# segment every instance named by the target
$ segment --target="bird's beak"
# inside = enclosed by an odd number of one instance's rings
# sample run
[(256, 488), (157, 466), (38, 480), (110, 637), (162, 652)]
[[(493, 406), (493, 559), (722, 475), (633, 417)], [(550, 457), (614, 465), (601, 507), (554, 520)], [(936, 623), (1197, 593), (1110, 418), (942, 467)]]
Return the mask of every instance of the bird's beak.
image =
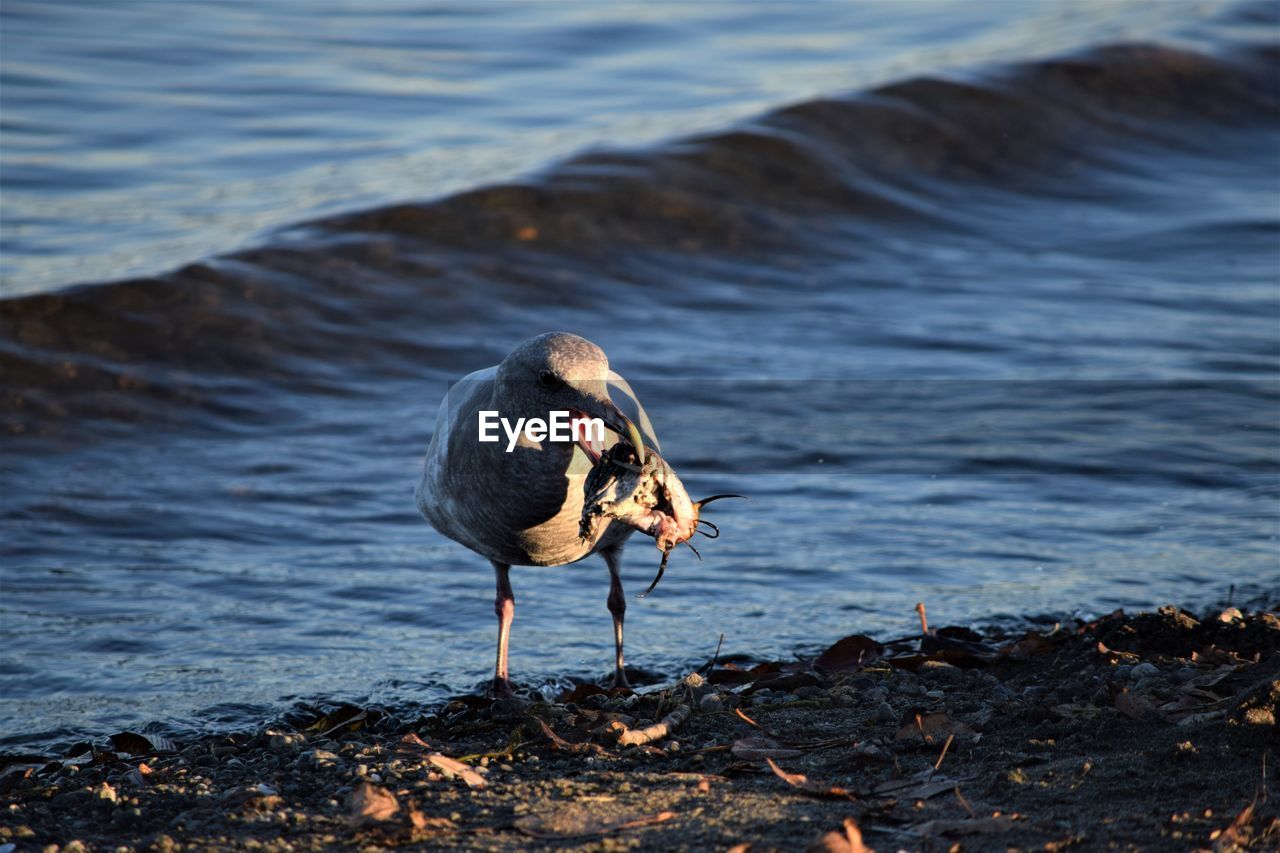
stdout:
[(635, 451), (639, 464), (643, 465), (647, 459), (642, 435), (636, 426), (612, 401), (606, 400), (603, 406), (603, 415), (602, 420), (605, 426), (627, 440)]

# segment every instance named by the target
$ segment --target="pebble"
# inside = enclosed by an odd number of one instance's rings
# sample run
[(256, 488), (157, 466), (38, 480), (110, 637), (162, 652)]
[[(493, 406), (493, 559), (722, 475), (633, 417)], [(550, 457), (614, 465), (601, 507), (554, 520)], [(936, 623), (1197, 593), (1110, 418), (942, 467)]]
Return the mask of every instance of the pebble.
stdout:
[(1118, 680), (1127, 680), (1129, 677), (1133, 666), (1126, 664), (1122, 664), (1115, 667), (1114, 671), (1114, 677)]
[(796, 696), (802, 699), (812, 699), (823, 695), (824, 691), (818, 686), (811, 685), (800, 687), (793, 691)]
[(723, 710), (723, 702), (719, 694), (709, 693), (701, 698), (699, 702), (699, 710), (705, 713), (714, 713)]
[(1160, 671), (1157, 666), (1149, 662), (1143, 662), (1133, 666), (1129, 673), (1129, 679), (1136, 681), (1143, 678), (1159, 675)]
[(315, 749), (303, 754), (299, 760), (299, 764), (305, 769), (315, 769), (333, 766), (338, 763), (339, 759), (338, 755), (332, 752), (321, 749)]
[(944, 699), (946, 695), (944, 691), (937, 689), (930, 690), (925, 693), (925, 697), (931, 700), (938, 701)]
[(93, 791), (97, 798), (114, 803), (118, 802), (118, 796), (116, 790), (109, 784), (104, 782)]
[(301, 734), (273, 730), (269, 730), (264, 733), (267, 747), (274, 752), (291, 752), (303, 749), (306, 745), (306, 739)]
[(898, 722), (898, 714), (888, 702), (881, 702), (876, 709), (875, 714), (876, 720), (883, 722)]
[(918, 674), (923, 677), (928, 677), (945, 681), (958, 681), (964, 678), (963, 670), (947, 662), (927, 660), (920, 665)]

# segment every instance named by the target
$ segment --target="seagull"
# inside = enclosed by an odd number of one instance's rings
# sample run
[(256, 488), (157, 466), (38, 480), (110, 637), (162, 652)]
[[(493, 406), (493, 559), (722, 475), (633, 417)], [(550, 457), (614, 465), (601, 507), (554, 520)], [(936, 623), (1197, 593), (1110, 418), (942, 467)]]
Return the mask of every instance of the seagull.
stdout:
[[(605, 352), (595, 344), (573, 333), (551, 332), (523, 342), (496, 366), (473, 372), (454, 384), (440, 405), (415, 498), (419, 511), (437, 531), (492, 562), (496, 581), (495, 612), (498, 619), (497, 655), (491, 694), (496, 698), (514, 697), (508, 672), (508, 642), (515, 609), (509, 574), (512, 565), (561, 566), (600, 553), (611, 575), (607, 606), (612, 616), (615, 644), (613, 686), (630, 687), (624, 670), (623, 629), (626, 602), (620, 574), (622, 548), (633, 527), (606, 520), (585, 540), (580, 534), (584, 478), (604, 451), (620, 440), (628, 442), (643, 466), (647, 446), (661, 452), (651, 424), (627, 382), (611, 370)], [(510, 442), (500, 429), (498, 441), (479, 441), (483, 412), (516, 424), (521, 417), (547, 419), (553, 411), (567, 412), (575, 429), (584, 421), (598, 418), (608, 430), (602, 438), (580, 429), (567, 440), (553, 441), (524, 431)], [(613, 401), (615, 396), (632, 412), (630, 417)]]

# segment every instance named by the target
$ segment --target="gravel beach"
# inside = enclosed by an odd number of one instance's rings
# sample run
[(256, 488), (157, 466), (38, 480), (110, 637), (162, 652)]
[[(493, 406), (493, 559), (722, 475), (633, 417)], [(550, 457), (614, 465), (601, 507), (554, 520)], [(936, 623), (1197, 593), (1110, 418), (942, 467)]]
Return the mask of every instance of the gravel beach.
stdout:
[(1280, 615), (1264, 606), (1193, 613), (1173, 607), (1042, 626), (1022, 634), (945, 627), (886, 644), (859, 635), (842, 639), (816, 657), (776, 663), (723, 658), (674, 682), (629, 693), (584, 684), (548, 703), (463, 696), (412, 720), (374, 708), (336, 707), (311, 719), (280, 720), (260, 731), (178, 744), (127, 733), (56, 756), (5, 756), (0, 850), (321, 850), (335, 847), (441, 849), (1191, 850), (1275, 849), (1280, 843), (1280, 812), (1276, 804), (1277, 705), (1280, 697)]

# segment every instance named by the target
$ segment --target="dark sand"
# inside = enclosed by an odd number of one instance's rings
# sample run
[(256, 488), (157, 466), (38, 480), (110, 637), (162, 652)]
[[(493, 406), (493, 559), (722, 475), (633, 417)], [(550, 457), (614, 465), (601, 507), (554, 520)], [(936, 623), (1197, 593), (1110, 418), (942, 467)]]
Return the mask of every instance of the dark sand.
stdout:
[[(178, 745), (164, 753), (135, 738), (119, 738), (73, 758), (7, 760), (1, 787), (0, 845), (63, 850), (319, 850), (338, 846), (491, 849), (803, 849), (825, 837), (826, 849), (850, 849), (845, 821), (852, 818), (867, 846), (880, 850), (1280, 849), (1276, 720), (1280, 691), (1280, 615), (1262, 608), (1193, 614), (1167, 607), (1157, 613), (1115, 614), (1088, 624), (1065, 623), (1023, 636), (949, 629), (882, 647), (865, 639), (846, 640), (814, 660), (782, 666), (725, 663), (643, 696), (609, 695), (588, 685), (556, 704), (497, 703), (464, 696), (436, 713), (412, 720), (347, 707), (324, 719), (295, 719), (254, 733)], [(619, 731), (639, 729), (674, 712), (680, 725), (646, 745), (619, 746)]]

